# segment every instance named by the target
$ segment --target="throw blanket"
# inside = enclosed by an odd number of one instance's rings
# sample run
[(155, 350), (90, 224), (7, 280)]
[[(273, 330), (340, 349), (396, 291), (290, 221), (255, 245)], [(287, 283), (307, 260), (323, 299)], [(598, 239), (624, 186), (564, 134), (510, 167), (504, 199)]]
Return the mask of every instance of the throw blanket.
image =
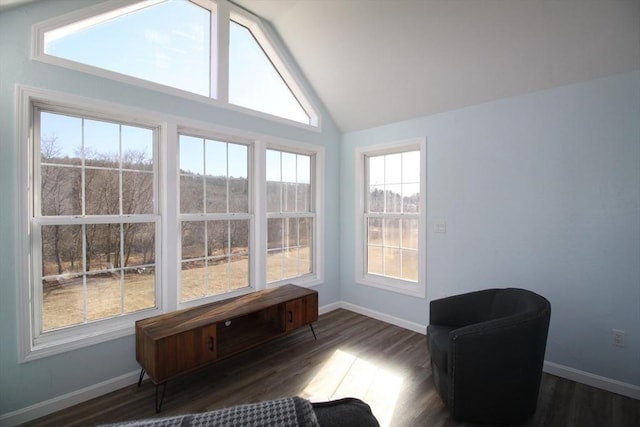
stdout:
[(112, 424), (102, 427), (202, 427), (207, 426), (224, 427), (231, 426), (254, 427), (320, 427), (311, 403), (299, 397), (291, 397), (251, 404), (241, 405), (219, 410), (197, 414), (193, 414)]

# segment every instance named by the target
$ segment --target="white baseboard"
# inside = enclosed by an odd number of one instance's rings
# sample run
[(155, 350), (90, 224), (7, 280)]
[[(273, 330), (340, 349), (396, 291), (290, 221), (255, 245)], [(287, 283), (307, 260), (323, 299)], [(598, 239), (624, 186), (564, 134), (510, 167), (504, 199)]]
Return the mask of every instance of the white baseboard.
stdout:
[(545, 360), (543, 368), (544, 372), (587, 385), (625, 396), (640, 400), (640, 387), (635, 385), (623, 382), (594, 374), (551, 362)]
[(55, 412), (92, 399), (133, 384), (137, 382), (139, 377), (139, 371), (134, 371), (103, 382), (50, 399), (15, 411), (0, 415), (0, 426), (5, 427), (12, 427), (50, 414)]
[(391, 324), (425, 335), (426, 333), (426, 325), (423, 325), (373, 310), (343, 301), (339, 301), (322, 307), (318, 310), (321, 314), (341, 308), (379, 320)]

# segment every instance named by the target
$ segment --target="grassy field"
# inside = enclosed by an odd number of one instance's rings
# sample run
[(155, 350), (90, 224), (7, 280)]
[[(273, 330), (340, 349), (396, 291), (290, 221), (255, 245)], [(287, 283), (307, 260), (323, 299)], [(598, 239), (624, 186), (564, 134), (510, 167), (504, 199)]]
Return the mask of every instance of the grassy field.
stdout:
[[(90, 275), (86, 285), (86, 321), (88, 322), (155, 307), (155, 274), (150, 270), (139, 272), (135, 271), (125, 274), (123, 287), (119, 273)], [(230, 263), (210, 264), (205, 270), (203, 261), (184, 263), (181, 274), (181, 300), (186, 301), (210, 295), (220, 294), (248, 286), (249, 259), (245, 256), (238, 256)], [(81, 276), (45, 286), (43, 296), (43, 326), (45, 331), (78, 324), (85, 323), (85, 293)], [(416, 281), (418, 276), (416, 257), (416, 252), (389, 248), (369, 247), (369, 269), (372, 273), (385, 274)], [(267, 281), (274, 281), (310, 272), (312, 268), (308, 247), (303, 249), (271, 253), (267, 259)]]

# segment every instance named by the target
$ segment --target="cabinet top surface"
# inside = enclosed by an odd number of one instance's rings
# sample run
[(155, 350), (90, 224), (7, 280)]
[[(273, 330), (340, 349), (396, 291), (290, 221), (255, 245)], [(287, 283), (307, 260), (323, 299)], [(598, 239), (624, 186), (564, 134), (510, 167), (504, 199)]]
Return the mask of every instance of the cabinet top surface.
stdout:
[(317, 294), (317, 291), (290, 284), (279, 287), (263, 290), (219, 301), (155, 316), (137, 321), (136, 328), (143, 330), (145, 334), (155, 339), (159, 339), (168, 336), (196, 328), (232, 319), (263, 310), (272, 306), (301, 298), (310, 295)]

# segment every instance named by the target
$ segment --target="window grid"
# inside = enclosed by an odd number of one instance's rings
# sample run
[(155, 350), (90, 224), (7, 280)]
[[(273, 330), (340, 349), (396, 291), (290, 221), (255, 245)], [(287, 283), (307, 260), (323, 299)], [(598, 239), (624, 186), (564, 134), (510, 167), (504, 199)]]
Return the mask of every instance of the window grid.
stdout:
[(249, 164), (249, 146), (184, 134), (180, 134), (180, 181), (181, 269), (180, 301), (185, 302), (222, 294), (249, 287), (251, 283), (250, 270), (250, 231), (253, 217), (250, 213)]
[(313, 206), (313, 184), (311, 178), (313, 170), (313, 156), (298, 153), (268, 149), (267, 154), (267, 283), (273, 283), (313, 274), (315, 268), (313, 260), (314, 234), (316, 217)]
[[(150, 128), (36, 107), (34, 111), (36, 135), (33, 152), (34, 180), (32, 187), (33, 212), (31, 226), (35, 247), (32, 266), (34, 281), (34, 336), (38, 337), (46, 332), (106, 319), (156, 307), (156, 232), (159, 222), (155, 204), (156, 179), (154, 163), (157, 132)], [(90, 132), (88, 124), (111, 132), (112, 140), (102, 140), (118, 146), (115, 152), (91, 150), (92, 144), (105, 134)], [(87, 179), (96, 171), (100, 173), (106, 171), (115, 172), (117, 179), (115, 193), (97, 187), (101, 182)], [(142, 180), (146, 194), (129, 183), (125, 186), (124, 172), (139, 171), (148, 178)], [(138, 196), (143, 200), (142, 208), (124, 212), (124, 198)], [(96, 196), (103, 199), (99, 209), (94, 212), (88, 212), (89, 199)], [(141, 168), (125, 167), (125, 159), (137, 159)], [(101, 183), (108, 185), (110, 180)]]
[(365, 273), (385, 277), (389, 277), (411, 282), (418, 282), (418, 247), (417, 243), (418, 223), (420, 217), (419, 202), (420, 192), (419, 151), (412, 150), (376, 155), (365, 155), (365, 210), (364, 214), (365, 234)]

